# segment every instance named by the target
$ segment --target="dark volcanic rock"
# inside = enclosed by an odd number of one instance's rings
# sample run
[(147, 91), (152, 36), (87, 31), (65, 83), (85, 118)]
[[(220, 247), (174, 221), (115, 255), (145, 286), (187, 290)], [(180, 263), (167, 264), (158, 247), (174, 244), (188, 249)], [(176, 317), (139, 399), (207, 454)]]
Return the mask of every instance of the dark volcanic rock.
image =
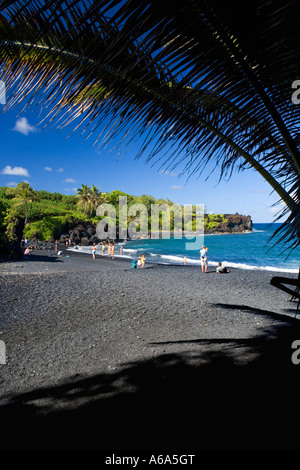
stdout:
[(224, 222), (222, 218), (217, 216), (214, 218), (214, 222), (218, 222), (218, 225), (211, 230), (205, 230), (206, 233), (243, 233), (248, 231), (252, 231), (253, 227), (253, 224), (250, 216), (241, 215), (237, 213), (233, 214), (224, 214), (226, 221)]

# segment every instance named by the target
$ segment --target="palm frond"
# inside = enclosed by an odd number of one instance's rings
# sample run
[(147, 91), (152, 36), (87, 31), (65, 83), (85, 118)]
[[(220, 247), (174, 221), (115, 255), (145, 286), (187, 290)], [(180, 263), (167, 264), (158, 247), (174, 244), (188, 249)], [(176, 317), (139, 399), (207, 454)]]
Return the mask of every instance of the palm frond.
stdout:
[(286, 220), (282, 230), (284, 240), (293, 247), (300, 243), (299, 186), (300, 171), (299, 134), (300, 117), (299, 108), (291, 102), (291, 83), (298, 78), (297, 64), (300, 58), (300, 33), (296, 21), (300, 5), (294, 0), (282, 5), (275, 0), (246, 2), (207, 0), (199, 2), (188, 0), (179, 5), (175, 1), (125, 0), (53, 0), (44, 3), (36, 0), (28, 2), (1, 2), (0, 11), (1, 79), (5, 81), (10, 96), (8, 107), (25, 100), (29, 105), (34, 101), (50, 108), (44, 123), (53, 122), (60, 127), (71, 125), (88, 137), (95, 136), (94, 145), (108, 145), (115, 140), (121, 152), (137, 141), (141, 142), (139, 156), (146, 154), (149, 161), (170, 167), (182, 166), (188, 176), (201, 171), (212, 160), (220, 170), (220, 177), (229, 176), (234, 168), (242, 170), (252, 167), (262, 175), (288, 207), (281, 214)]

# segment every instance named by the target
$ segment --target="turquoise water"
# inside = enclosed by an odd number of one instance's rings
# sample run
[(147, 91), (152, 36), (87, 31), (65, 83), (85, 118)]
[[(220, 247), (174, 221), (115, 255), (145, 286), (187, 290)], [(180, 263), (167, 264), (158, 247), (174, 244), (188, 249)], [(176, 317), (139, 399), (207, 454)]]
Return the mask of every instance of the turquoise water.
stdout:
[(198, 246), (193, 247), (196, 249), (187, 249), (188, 246), (192, 247), (191, 242), (184, 239), (151, 240), (153, 239), (129, 241), (123, 245), (124, 253), (133, 257), (137, 257), (142, 254), (146, 254), (146, 262), (157, 262), (167, 264), (183, 264), (183, 257), (186, 256), (186, 264), (200, 264), (199, 259), (199, 251), (203, 243), (209, 248), (208, 253), (208, 266), (216, 266), (220, 260), (226, 266), (245, 269), (258, 269), (274, 271), (298, 272), (300, 263), (300, 249), (294, 250), (286, 260), (287, 253), (283, 254), (281, 253), (283, 246), (274, 239), (268, 244), (268, 240), (279, 224), (254, 224), (253, 232), (241, 234), (207, 235), (199, 240)]

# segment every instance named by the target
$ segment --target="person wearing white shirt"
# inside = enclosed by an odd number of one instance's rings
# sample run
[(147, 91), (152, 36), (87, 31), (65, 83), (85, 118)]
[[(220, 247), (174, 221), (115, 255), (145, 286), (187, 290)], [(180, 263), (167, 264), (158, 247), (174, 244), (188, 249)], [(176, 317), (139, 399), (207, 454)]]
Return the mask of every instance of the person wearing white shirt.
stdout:
[(207, 254), (208, 248), (204, 246), (202, 246), (202, 249), (200, 251), (200, 259), (202, 268), (202, 272), (208, 272), (207, 261)]

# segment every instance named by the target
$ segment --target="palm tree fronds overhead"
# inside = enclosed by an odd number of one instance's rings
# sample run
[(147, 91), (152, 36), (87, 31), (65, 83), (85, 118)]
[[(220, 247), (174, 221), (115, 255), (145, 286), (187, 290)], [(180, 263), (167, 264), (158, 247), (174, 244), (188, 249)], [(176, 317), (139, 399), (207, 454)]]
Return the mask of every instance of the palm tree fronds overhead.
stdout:
[(300, 10), (299, 1), (259, 0), (248, 2), (210, 0), (175, 2), (171, 0), (158, 1), (142, 0), (66, 0), (36, 1), (0, 2), (0, 35), (1, 79), (6, 83), (9, 107), (24, 101), (28, 103), (36, 102), (49, 109), (45, 124), (53, 120), (60, 128), (72, 124), (72, 129), (80, 129), (93, 139), (94, 145), (105, 145), (117, 140), (120, 149), (126, 148), (133, 142), (140, 141), (140, 154), (146, 154), (147, 160), (171, 167), (181, 165), (188, 174), (199, 173), (210, 160), (220, 169), (221, 177), (232, 174), (233, 169), (255, 168), (270, 185), (287, 207), (283, 214), (288, 216), (283, 228), (285, 240), (293, 247), (300, 243), (299, 187), (300, 169), (299, 134), (300, 117), (299, 108), (292, 101), (292, 82), (299, 78), (300, 32), (297, 23)]

